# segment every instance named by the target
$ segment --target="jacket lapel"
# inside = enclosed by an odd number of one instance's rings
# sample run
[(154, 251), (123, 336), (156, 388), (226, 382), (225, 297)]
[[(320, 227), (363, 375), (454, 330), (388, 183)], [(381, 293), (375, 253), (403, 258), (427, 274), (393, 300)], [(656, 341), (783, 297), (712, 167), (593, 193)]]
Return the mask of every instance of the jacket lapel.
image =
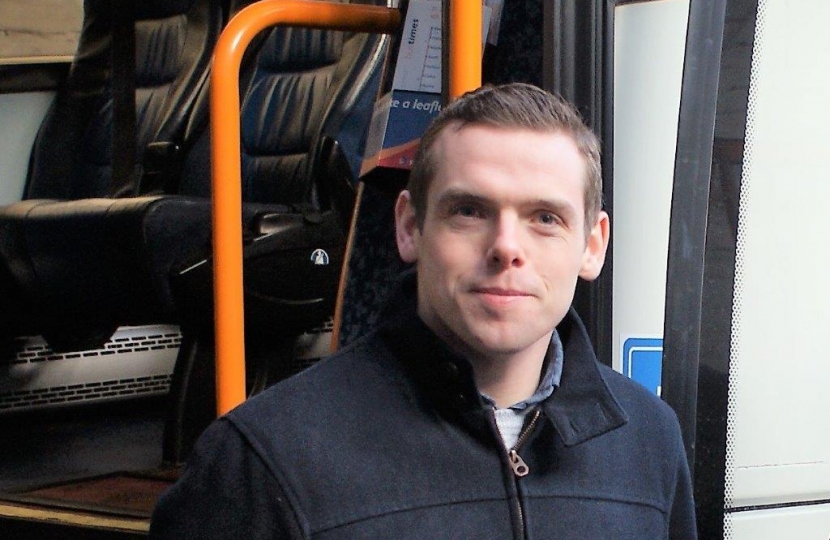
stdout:
[(622, 426), (628, 421), (627, 415), (612, 393), (603, 377), (584, 327), (575, 311), (571, 309), (558, 327), (564, 348), (564, 363), (561, 383), (552, 396), (543, 405), (545, 414), (550, 420), (566, 446), (574, 446)]

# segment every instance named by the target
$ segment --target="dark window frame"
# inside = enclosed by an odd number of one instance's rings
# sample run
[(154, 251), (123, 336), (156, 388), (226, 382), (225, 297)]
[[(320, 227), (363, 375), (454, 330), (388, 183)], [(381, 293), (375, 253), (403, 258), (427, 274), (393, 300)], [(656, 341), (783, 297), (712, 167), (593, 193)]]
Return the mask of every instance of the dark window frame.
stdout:
[(0, 94), (20, 93), (56, 90), (64, 83), (68, 75), (71, 61), (57, 62), (22, 64), (0, 64)]
[[(724, 534), (727, 417), (728, 409), (729, 359), (740, 174), (733, 169), (740, 169), (743, 161), (743, 140), (718, 139), (718, 118), (727, 106), (742, 107), (745, 126), (752, 50), (746, 50), (738, 60), (744, 94), (736, 103), (727, 104), (718, 99), (723, 69), (735, 70), (735, 62), (725, 66), (722, 60), (731, 45), (723, 40), (729, 33), (730, 10), (752, 8), (752, 20), (758, 2), (731, 0), (691, 0), (681, 100), (674, 178), (668, 258), (662, 396), (677, 411), (692, 473), (700, 538), (722, 539)], [(728, 179), (726, 167), (733, 167)]]

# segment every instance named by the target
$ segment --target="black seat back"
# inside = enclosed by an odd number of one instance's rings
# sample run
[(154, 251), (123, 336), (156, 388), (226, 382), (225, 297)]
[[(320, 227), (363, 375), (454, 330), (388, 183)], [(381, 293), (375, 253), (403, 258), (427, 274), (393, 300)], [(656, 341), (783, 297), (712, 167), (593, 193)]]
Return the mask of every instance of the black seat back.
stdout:
[[(134, 145), (137, 164), (143, 164), (147, 148), (156, 141), (173, 148), (180, 145), (196, 100), (205, 83), (214, 46), (225, 18), (221, 0), (84, 0), (84, 24), (68, 77), (58, 92), (41, 126), (32, 149), (24, 202), (0, 208), (0, 254), (7, 271), (0, 273), (2, 300), (15, 315), (13, 325), (3, 325), (0, 334), (43, 332), (68, 337), (53, 340), (60, 349), (88, 342), (84, 334), (103, 336), (122, 321), (97, 322), (91, 319), (107, 319), (110, 311), (101, 306), (118, 305), (121, 298), (107, 291), (137, 289), (149, 279), (136, 280), (119, 265), (135, 270), (135, 259), (145, 257), (141, 244), (123, 249), (143, 237), (140, 231), (120, 236), (113, 247), (105, 241), (123, 229), (123, 219), (103, 220), (110, 211), (105, 200), (77, 207), (75, 201), (137, 192), (142, 174), (127, 176), (135, 185), (116, 185), (113, 179), (113, 131)], [(113, 129), (115, 97), (129, 109), (130, 101), (135, 100), (135, 128), (127, 134)], [(129, 38), (129, 55), (124, 55), (124, 43), (125, 27)], [(68, 221), (83, 221), (83, 226), (67, 227)], [(123, 305), (134, 312), (137, 302), (129, 301)], [(92, 284), (93, 275), (107, 281)], [(151, 294), (139, 292), (154, 305)], [(45, 204), (47, 199), (70, 202)], [(124, 100), (122, 89), (132, 87)], [(120, 217), (129, 214), (119, 209)]]
[[(387, 40), (385, 36), (278, 27), (264, 32), (250, 48), (240, 74), (243, 203), (243, 217), (249, 239), (244, 250), (246, 364), (251, 392), (308, 366), (308, 359), (295, 358), (292, 347), (297, 334), (321, 324), (332, 314), (347, 233), (342, 218), (350, 213), (359, 162), (377, 91)], [(188, 337), (174, 377), (174, 412), (166, 430), (165, 457), (173, 462), (185, 458), (195, 438), (214, 417), (216, 405), (203, 394), (214, 382), (212, 340), (212, 266), (205, 261), (188, 263), (173, 282)], [(206, 197), (210, 194), (209, 141), (208, 117), (194, 117), (188, 133), (200, 132), (196, 144), (187, 153), (179, 192), (187, 196)]]
[(180, 143), (196, 99), (206, 79), (213, 48), (221, 28), (223, 16), (219, 0), (85, 0), (83, 29), (67, 82), (59, 91), (41, 127), (33, 149), (25, 198), (75, 199), (112, 196), (115, 192), (112, 180), (113, 87), (118, 85), (113, 76), (112, 53), (114, 28), (113, 9), (130, 9), (135, 19), (135, 54), (136, 162), (142, 164), (147, 146), (155, 142)]
[[(319, 188), (330, 180), (329, 173), (319, 167), (330, 167), (326, 139), (337, 141), (351, 177), (356, 178), (356, 171), (376, 92), (385, 38), (377, 35), (285, 27), (276, 27), (263, 33), (247, 52), (240, 75), (240, 85), (242, 97), (241, 122), (243, 200), (252, 203), (319, 206)], [(199, 133), (198, 146), (188, 153), (179, 193), (184, 195), (209, 196), (209, 133), (206, 118), (195, 118), (188, 130), (190, 134)], [(234, 12), (248, 5), (250, 0), (231, 3)]]
[[(245, 321), (251, 330), (263, 321), (281, 320), (281, 328), (292, 328), (331, 314), (354, 196), (353, 187), (376, 92), (388, 37), (381, 35), (284, 27), (276, 27), (263, 33), (248, 51), (240, 75), (243, 214), (246, 220), (246, 235), (258, 239), (245, 250), (246, 264), (246, 312), (259, 314)], [(208, 197), (210, 189), (208, 118), (195, 118), (188, 131), (200, 133), (197, 143), (187, 154), (179, 192), (187, 196)], [(197, 304), (186, 312), (195, 316), (209, 314), (209, 265), (186, 264), (187, 274), (180, 282), (182, 303)], [(311, 254), (322, 247), (329, 256), (329, 265), (314, 264)], [(320, 215), (334, 210), (335, 217)]]

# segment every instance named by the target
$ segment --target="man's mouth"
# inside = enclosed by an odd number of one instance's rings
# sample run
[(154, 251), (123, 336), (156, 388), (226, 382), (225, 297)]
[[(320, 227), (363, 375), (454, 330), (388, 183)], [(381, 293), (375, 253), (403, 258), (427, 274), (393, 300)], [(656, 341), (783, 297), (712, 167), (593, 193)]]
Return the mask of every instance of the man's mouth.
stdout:
[(473, 292), (483, 303), (492, 307), (504, 307), (523, 300), (533, 296), (533, 295), (522, 290), (518, 289), (495, 287), (475, 287)]
[(496, 287), (480, 287), (474, 289), (474, 292), (481, 294), (506, 297), (517, 297), (532, 296), (532, 295), (523, 291), (515, 289), (508, 289)]

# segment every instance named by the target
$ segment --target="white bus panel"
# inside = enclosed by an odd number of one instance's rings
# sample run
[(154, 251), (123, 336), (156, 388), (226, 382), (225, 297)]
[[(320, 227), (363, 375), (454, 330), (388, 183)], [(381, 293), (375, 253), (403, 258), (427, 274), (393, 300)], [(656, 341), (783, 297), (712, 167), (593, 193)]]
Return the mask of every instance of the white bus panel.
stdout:
[(661, 0), (619, 5), (614, 10), (614, 151), (613, 174), (614, 181), (613, 250), (613, 367), (619, 371), (628, 371), (623, 364), (623, 344), (627, 338), (662, 338), (665, 300), (666, 272), (670, 211), (685, 44), (690, 0)]

